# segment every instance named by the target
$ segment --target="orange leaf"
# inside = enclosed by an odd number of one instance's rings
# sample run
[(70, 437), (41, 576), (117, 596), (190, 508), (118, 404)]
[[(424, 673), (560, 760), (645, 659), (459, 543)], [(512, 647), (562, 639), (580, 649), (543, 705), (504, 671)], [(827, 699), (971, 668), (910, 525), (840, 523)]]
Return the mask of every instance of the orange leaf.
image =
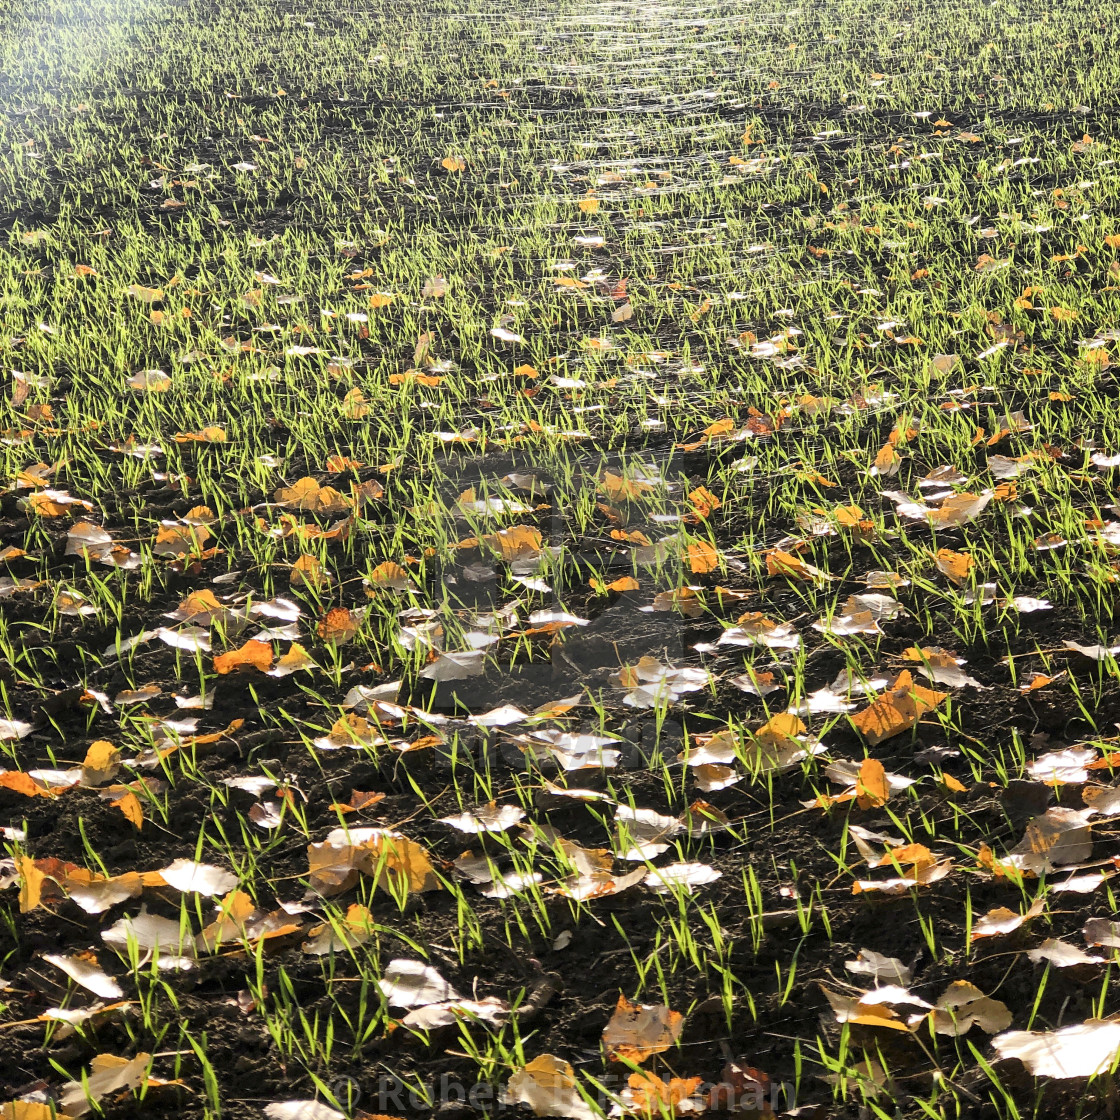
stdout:
[(359, 629), (359, 620), (347, 608), (337, 607), (330, 610), (318, 624), (317, 629), (318, 636), (326, 643), (334, 645), (340, 645), (352, 639)]
[(26, 913), (38, 907), (41, 899), (43, 886), (47, 878), (46, 874), (38, 868), (34, 860), (29, 856), (23, 855), (16, 855), (16, 868), (20, 879), (19, 902), (20, 913)]
[(902, 733), (916, 726), (922, 715), (938, 706), (948, 695), (914, 684), (910, 671), (904, 670), (897, 677), (890, 691), (886, 692), (867, 708), (851, 717), (852, 722), (859, 732), (873, 745)]
[(142, 828), (144, 817), (143, 808), (136, 794), (127, 790), (122, 792), (110, 791), (103, 792), (102, 796), (107, 798), (138, 830)]
[(335, 803), (330, 806), (331, 809), (342, 813), (347, 813), (364, 810), (375, 806), (387, 796), (382, 792), (365, 792), (353, 789), (349, 803)]
[(680, 1115), (682, 1104), (698, 1090), (702, 1083), (702, 1077), (682, 1078), (671, 1077), (667, 1083), (655, 1074), (642, 1071), (630, 1075), (628, 1081), (631, 1110), (650, 1116), (658, 1116), (667, 1112), (671, 1115)]
[(271, 668), (273, 660), (273, 652), (270, 644), (249, 639), (241, 648), (213, 657), (214, 670), (221, 675), (244, 669), (254, 669), (264, 672)]
[(856, 786), (857, 794), (857, 803), (861, 809), (876, 808), (886, 803), (889, 798), (890, 792), (885, 770), (881, 762), (871, 758), (865, 758), (861, 764)]
[(719, 555), (716, 549), (709, 543), (705, 541), (695, 541), (688, 544), (688, 559), (691, 572), (698, 574), (708, 573), (717, 569), (719, 562)]
[(684, 1015), (663, 1005), (645, 1005), (629, 1002), (624, 995), (620, 995), (615, 1010), (602, 1035), (602, 1039), (611, 1060), (622, 1060), (639, 1064), (652, 1055), (668, 1050), (680, 1035), (684, 1022)]
[(969, 553), (958, 552), (945, 548), (940, 548), (936, 554), (935, 561), (938, 570), (952, 582), (959, 586), (964, 584), (975, 566), (975, 561)]
[(892, 443), (888, 442), (880, 450), (877, 454), (874, 461), (874, 469), (882, 478), (892, 477), (898, 473), (901, 463), (901, 457)]
[(639, 590), (640, 586), (637, 580), (630, 576), (623, 576), (606, 585), (608, 591), (622, 592), (635, 591)]
[(29, 774), (19, 771), (7, 771), (0, 774), (0, 788), (5, 788), (29, 797), (49, 797), (54, 796), (49, 788), (39, 785)]
[(706, 519), (713, 512), (721, 507), (722, 503), (718, 497), (705, 487), (701, 486), (693, 490), (689, 495), (689, 499), (695, 508), (699, 516)]
[(501, 553), (502, 560), (509, 561), (532, 558), (539, 555), (543, 542), (542, 534), (533, 526), (518, 525), (482, 537), (480, 542)]

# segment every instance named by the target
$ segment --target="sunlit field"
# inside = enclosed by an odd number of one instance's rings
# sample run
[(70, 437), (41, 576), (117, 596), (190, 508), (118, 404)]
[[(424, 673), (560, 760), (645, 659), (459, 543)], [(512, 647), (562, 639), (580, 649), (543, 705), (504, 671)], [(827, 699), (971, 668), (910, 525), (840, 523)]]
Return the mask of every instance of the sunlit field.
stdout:
[(311, 1120), (656, 1117), (997, 1120), (1111, 1117), (1120, 1055), (1117, 898), (1120, 806), (1120, 505), (1118, 122), (1120, 10), (1089, 2), (568, 3), (325, 4), (235, 0), (7, 0), (0, 11), (0, 1103), (0, 1120)]

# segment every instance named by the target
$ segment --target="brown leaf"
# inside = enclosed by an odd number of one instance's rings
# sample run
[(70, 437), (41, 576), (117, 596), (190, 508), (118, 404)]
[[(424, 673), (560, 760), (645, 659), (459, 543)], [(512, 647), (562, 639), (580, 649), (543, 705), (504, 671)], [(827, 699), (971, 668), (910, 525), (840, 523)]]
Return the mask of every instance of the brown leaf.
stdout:
[(287, 507), (315, 513), (328, 514), (344, 513), (351, 509), (353, 504), (349, 497), (331, 487), (321, 487), (315, 479), (309, 476), (305, 476), (286, 488), (279, 488), (274, 495), (274, 501)]
[(361, 811), (375, 806), (385, 798), (386, 794), (382, 792), (366, 792), (353, 789), (349, 803), (334, 803), (329, 807), (336, 812), (347, 813)]
[(602, 1034), (602, 1041), (611, 1060), (623, 1060), (639, 1064), (651, 1055), (668, 1050), (679, 1038), (684, 1022), (684, 1015), (661, 1004), (646, 1005), (629, 1002), (624, 995), (620, 995), (615, 1011)]

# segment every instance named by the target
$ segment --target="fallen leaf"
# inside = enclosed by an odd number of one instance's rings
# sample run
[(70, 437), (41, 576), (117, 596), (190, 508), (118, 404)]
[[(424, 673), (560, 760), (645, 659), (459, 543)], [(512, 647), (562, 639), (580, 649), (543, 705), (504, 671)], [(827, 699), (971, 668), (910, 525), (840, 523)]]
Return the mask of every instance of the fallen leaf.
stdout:
[(566, 1061), (549, 1054), (543, 1054), (531, 1061), (511, 1076), (504, 1090), (504, 1099), (507, 1103), (527, 1105), (537, 1117), (562, 1117), (568, 1120), (594, 1120), (597, 1114), (581, 1096), (572, 1066)]
[(914, 684), (910, 672), (904, 669), (896, 678), (889, 690), (868, 707), (850, 718), (854, 726), (873, 746), (915, 727), (924, 714), (935, 709), (948, 695)]
[(89, 1072), (80, 1081), (69, 1081), (60, 1086), (58, 1099), (60, 1112), (67, 1117), (80, 1117), (91, 1111), (94, 1103), (109, 1095), (140, 1088), (153, 1057), (147, 1053), (140, 1053), (129, 1059), (105, 1053), (95, 1055), (90, 1062)]
[(1061, 1079), (1092, 1077), (1107, 1071), (1115, 1064), (1120, 1053), (1120, 1021), (1090, 1019), (1085, 1022), (1050, 1032), (1011, 1031), (993, 1038), (992, 1045), (1001, 1059), (1018, 1058), (1033, 1076)]

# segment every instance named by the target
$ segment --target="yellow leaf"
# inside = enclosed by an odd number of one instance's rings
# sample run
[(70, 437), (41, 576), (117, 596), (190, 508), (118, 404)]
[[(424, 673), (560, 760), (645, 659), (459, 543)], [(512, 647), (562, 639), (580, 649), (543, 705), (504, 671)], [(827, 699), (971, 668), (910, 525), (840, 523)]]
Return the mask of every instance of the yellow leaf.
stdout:
[(146, 287), (138, 284), (131, 284), (126, 290), (129, 295), (143, 302), (150, 303), (160, 302), (164, 297), (163, 289)]
[(23, 855), (16, 855), (15, 860), (20, 882), (19, 899), (20, 913), (28, 913), (39, 906), (41, 899), (43, 885), (47, 877), (36, 865), (35, 861), (29, 856)]
[(158, 555), (181, 555), (193, 552), (200, 552), (211, 536), (210, 532), (204, 525), (188, 526), (171, 525), (158, 528), (153, 544), (153, 551)]
[(866, 515), (858, 505), (851, 505), (838, 505), (833, 512), (838, 525), (844, 528), (858, 528)]
[(0, 1104), (0, 1120), (53, 1120), (53, 1114), (50, 1105), (39, 1101), (21, 1100), (15, 1100)]
[(0, 788), (5, 788), (28, 797), (48, 797), (53, 796), (49, 788), (40, 785), (27, 773), (19, 771), (7, 771), (0, 774)]
[(370, 412), (364, 392), (359, 387), (354, 387), (345, 394), (342, 404), (343, 415), (349, 419), (362, 419)]
[[(628, 1092), (631, 1099), (628, 1109), (646, 1117), (691, 1114), (695, 1111), (694, 1102), (689, 1102), (689, 1098), (696, 1094), (702, 1083), (702, 1077), (682, 1078), (670, 1077), (668, 1083), (654, 1073), (642, 1071), (630, 1074), (628, 1081)], [(685, 1109), (686, 1101), (691, 1107)]]
[(647, 546), (651, 543), (646, 535), (639, 530), (635, 530), (627, 531), (619, 529), (613, 529), (610, 534), (611, 538), (616, 540), (639, 545)]
[(634, 500), (639, 498), (643, 494), (654, 491), (656, 487), (651, 483), (641, 479), (633, 480), (625, 478), (618, 474), (608, 471), (603, 476), (600, 481), (599, 486), (611, 501)]
[(179, 606), (178, 613), (187, 619), (203, 614), (222, 614), (226, 610), (210, 589), (200, 589), (189, 593)]
[(279, 658), (272, 673), (281, 676), (288, 675), (297, 671), (315, 668), (316, 664), (301, 644), (293, 642), (288, 652)]
[(690, 492), (689, 499), (695, 508), (698, 516), (704, 519), (708, 518), (711, 513), (719, 509), (722, 504), (719, 498), (703, 485)]
[(277, 489), (273, 497), (277, 502), (290, 508), (325, 514), (344, 513), (353, 507), (350, 499), (332, 487), (321, 487), (317, 481), (308, 475), (296, 481), (291, 487)]
[(88, 748), (82, 763), (83, 784), (90, 785), (109, 780), (119, 768), (120, 751), (111, 742), (104, 740), (97, 740)]
[(599, 208), (599, 199), (589, 197), (580, 200), (578, 204), (580, 211), (586, 214), (592, 214), (597, 212)]
[(459, 158), (454, 156), (450, 156), (444, 158), (441, 162), (441, 166), (449, 172), (462, 172), (466, 166), (465, 162)]
[(370, 584), (394, 590), (408, 590), (410, 586), (410, 579), (408, 571), (395, 561), (384, 561), (376, 566), (370, 574)]

